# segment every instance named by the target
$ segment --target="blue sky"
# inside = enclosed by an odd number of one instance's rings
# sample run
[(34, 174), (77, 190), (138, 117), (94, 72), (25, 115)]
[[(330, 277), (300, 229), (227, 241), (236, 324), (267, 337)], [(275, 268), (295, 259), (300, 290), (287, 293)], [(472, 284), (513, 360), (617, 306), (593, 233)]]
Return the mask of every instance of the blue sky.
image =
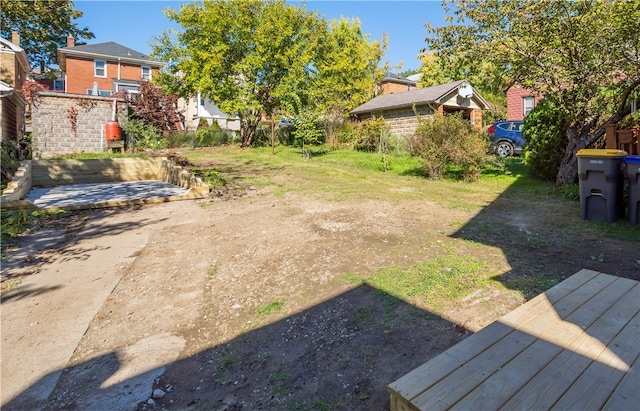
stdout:
[[(444, 13), (439, 0), (407, 1), (373, 1), (369, 0), (351, 1), (307, 1), (306, 6), (309, 11), (317, 11), (328, 19), (337, 19), (341, 16), (360, 18), (363, 32), (369, 36), (369, 40), (381, 40), (384, 32), (389, 38), (388, 49), (383, 61), (388, 60), (392, 67), (404, 62), (401, 71), (418, 68), (420, 64), (417, 56), (421, 48), (425, 47), (424, 39), (426, 32), (423, 25), (428, 22), (436, 26), (444, 24)], [(163, 30), (172, 27), (178, 28), (163, 15), (162, 11), (168, 7), (178, 10), (181, 3), (188, 1), (157, 1), (153, 0), (113, 1), (75, 0), (75, 8), (84, 12), (83, 18), (74, 21), (81, 27), (87, 27), (97, 36), (87, 42), (91, 44), (112, 41), (147, 54), (151, 51), (149, 43), (153, 36), (161, 34)], [(300, 1), (288, 1), (294, 5), (302, 5)]]

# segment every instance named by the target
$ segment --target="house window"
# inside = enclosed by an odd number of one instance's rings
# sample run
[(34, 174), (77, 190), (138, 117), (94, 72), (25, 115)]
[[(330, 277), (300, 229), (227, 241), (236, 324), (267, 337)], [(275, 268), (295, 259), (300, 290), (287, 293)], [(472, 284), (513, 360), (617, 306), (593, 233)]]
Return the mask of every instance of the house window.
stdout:
[(534, 102), (534, 97), (524, 97), (523, 100), (523, 112), (524, 116), (526, 116), (534, 109), (534, 105), (535, 101)]
[(137, 87), (136, 85), (118, 84), (116, 85), (117, 91), (125, 90), (129, 92), (130, 93), (137, 93), (139, 92)]
[(204, 99), (200, 99), (200, 104), (201, 106), (205, 106), (205, 101)]
[(94, 76), (97, 77), (105, 77), (107, 76), (106, 69), (106, 61), (102, 60), (94, 60)]
[(86, 94), (89, 95), (105, 96), (109, 96), (112, 94), (111, 90), (98, 90), (98, 93), (96, 94), (93, 93), (93, 89), (86, 89)]
[(60, 79), (56, 79), (55, 81), (54, 79), (54, 91), (64, 91), (64, 80)]
[(151, 67), (147, 66), (142, 66), (141, 68), (142, 72), (141, 76), (143, 80), (151, 81)]

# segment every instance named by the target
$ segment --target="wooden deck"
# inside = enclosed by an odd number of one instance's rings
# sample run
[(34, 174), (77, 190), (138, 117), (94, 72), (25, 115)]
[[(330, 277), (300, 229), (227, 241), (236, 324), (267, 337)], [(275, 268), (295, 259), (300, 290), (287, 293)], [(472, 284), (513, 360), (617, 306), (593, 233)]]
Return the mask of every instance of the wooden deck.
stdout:
[(640, 411), (640, 282), (587, 270), (582, 270), (389, 385), (392, 411), (419, 410), (602, 410)]

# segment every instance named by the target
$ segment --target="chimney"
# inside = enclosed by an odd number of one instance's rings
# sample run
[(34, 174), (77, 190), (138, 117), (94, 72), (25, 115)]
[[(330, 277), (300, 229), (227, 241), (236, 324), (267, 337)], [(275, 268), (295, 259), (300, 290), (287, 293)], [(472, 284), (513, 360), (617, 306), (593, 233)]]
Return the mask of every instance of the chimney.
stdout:
[(75, 45), (75, 38), (70, 34), (69, 34), (66, 39), (67, 41), (67, 47), (74, 47)]
[(16, 45), (19, 46), (20, 46), (20, 36), (19, 32), (15, 31), (12, 31), (11, 34), (11, 42)]

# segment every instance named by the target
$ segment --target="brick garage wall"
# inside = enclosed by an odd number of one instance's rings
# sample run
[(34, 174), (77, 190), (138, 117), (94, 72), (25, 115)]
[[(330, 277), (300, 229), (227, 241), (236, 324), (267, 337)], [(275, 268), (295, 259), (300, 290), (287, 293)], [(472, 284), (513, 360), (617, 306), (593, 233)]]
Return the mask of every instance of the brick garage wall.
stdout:
[[(38, 96), (38, 100), (32, 110), (32, 146), (34, 158), (50, 158), (65, 154), (85, 152), (103, 152), (107, 150), (107, 144), (103, 129), (106, 122), (111, 121), (113, 98), (48, 92), (41, 92)], [(122, 100), (117, 101), (118, 118), (126, 114), (126, 103)], [(72, 118), (75, 118), (75, 132), (72, 126)], [(77, 115), (72, 114), (77, 111)]]

